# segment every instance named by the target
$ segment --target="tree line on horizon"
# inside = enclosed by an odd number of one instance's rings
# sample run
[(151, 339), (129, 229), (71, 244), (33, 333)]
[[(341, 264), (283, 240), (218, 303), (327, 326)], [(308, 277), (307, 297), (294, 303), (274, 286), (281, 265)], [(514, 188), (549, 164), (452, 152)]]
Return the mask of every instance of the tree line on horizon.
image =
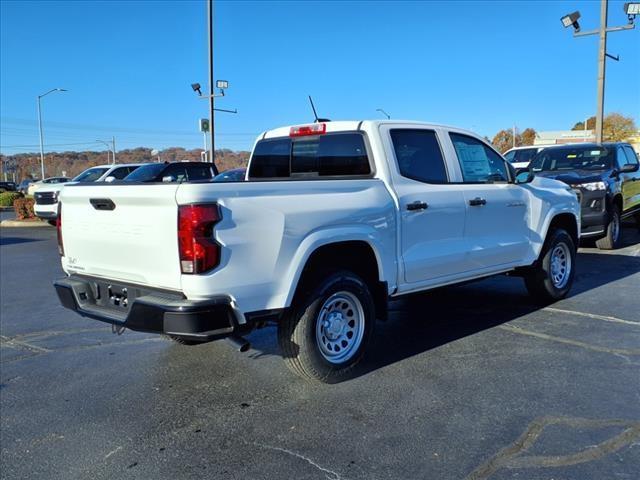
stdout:
[[(102, 151), (68, 151), (66, 152), (49, 152), (45, 154), (46, 177), (66, 175), (72, 177), (93, 166), (111, 163), (110, 152)], [(1, 171), (15, 172), (15, 179), (19, 181), (29, 178), (40, 178), (40, 154), (32, 152), (10, 155), (0, 154)], [(605, 116), (603, 128), (604, 141), (623, 141), (636, 134), (638, 130), (633, 118), (616, 113)], [(220, 171), (236, 168), (246, 167), (250, 155), (250, 151), (233, 151), (229, 149), (215, 150), (215, 163)], [(117, 163), (141, 163), (158, 161), (158, 156), (152, 156), (152, 148), (138, 147), (138, 148), (121, 150), (116, 152)], [(170, 162), (184, 160), (201, 161), (201, 149), (187, 149), (180, 147), (170, 147), (159, 152), (160, 161)], [(499, 131), (491, 142), (498, 151), (503, 153), (513, 147), (513, 132), (510, 128)], [(533, 145), (537, 134), (533, 128), (527, 128), (520, 132), (516, 131), (515, 146)], [(595, 129), (595, 115), (587, 120), (587, 129)], [(571, 130), (583, 130), (585, 126), (583, 121), (575, 123)], [(14, 176), (9, 172), (8, 177)]]
[[(605, 116), (603, 124), (603, 141), (609, 141), (613, 142), (626, 140), (639, 132), (635, 123), (632, 117), (627, 117), (618, 113), (612, 113)], [(496, 149), (502, 153), (514, 147), (514, 141), (513, 130), (509, 128), (501, 130), (496, 134), (491, 142)], [(533, 145), (536, 137), (537, 133), (533, 128), (527, 128), (520, 133), (516, 130), (515, 143), (515, 147)], [(587, 124), (587, 130), (594, 130), (596, 117), (592, 116), (586, 120)], [(584, 121), (580, 121), (575, 123), (571, 130), (584, 130), (585, 126)]]
[[(45, 153), (45, 172), (47, 177), (60, 176), (74, 177), (86, 169), (94, 166), (112, 163), (111, 153), (106, 151), (67, 151), (65, 152), (51, 152)], [(116, 152), (116, 160), (118, 164), (156, 162), (159, 158), (161, 162), (185, 161), (201, 161), (201, 149), (187, 149), (180, 147), (172, 147), (159, 151), (158, 155), (152, 155), (152, 148), (139, 147), (138, 148), (121, 150)], [(32, 152), (9, 155), (0, 154), (0, 159), (3, 167), (8, 167), (7, 171), (14, 172), (17, 181), (30, 178), (39, 178), (41, 169), (40, 164), (40, 154)], [(215, 163), (220, 171), (246, 166), (250, 155), (249, 151), (233, 151), (229, 149), (215, 150)], [(12, 173), (8, 173), (8, 177), (13, 177)]]

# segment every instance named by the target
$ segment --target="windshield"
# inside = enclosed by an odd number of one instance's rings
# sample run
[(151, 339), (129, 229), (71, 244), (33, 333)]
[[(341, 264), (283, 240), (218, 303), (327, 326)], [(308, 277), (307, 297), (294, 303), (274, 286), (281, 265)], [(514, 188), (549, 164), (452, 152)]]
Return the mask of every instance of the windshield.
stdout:
[(162, 163), (156, 163), (152, 164), (148, 164), (140, 167), (125, 177), (124, 181), (148, 182), (152, 181), (166, 168), (166, 164)]
[(73, 178), (73, 182), (94, 182), (98, 180), (109, 168), (98, 168), (91, 168), (81, 173), (77, 176)]
[(543, 150), (536, 155), (531, 162), (530, 167), (534, 172), (547, 171), (590, 170), (603, 170), (611, 168), (615, 151), (602, 147), (588, 146), (584, 147), (558, 148), (551, 148)]

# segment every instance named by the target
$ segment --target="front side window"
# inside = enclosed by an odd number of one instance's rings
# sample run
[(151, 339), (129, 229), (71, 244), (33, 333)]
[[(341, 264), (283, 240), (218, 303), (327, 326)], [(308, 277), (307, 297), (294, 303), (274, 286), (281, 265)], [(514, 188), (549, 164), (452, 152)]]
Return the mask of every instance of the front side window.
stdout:
[(402, 176), (425, 183), (446, 183), (448, 179), (443, 157), (435, 131), (419, 129), (393, 129), (390, 133), (398, 166)]
[(130, 172), (131, 174), (131, 168), (129, 167), (122, 167), (115, 169), (111, 172), (110, 172), (109, 176), (111, 176), (118, 180), (124, 179)]
[(187, 173), (189, 181), (206, 180), (213, 178), (212, 170), (211, 167), (204, 165), (187, 165)]
[(451, 132), (449, 135), (453, 144), (459, 161), (463, 176), (464, 183), (484, 183), (503, 182), (509, 180), (506, 164), (501, 156), (488, 146), (479, 140), (469, 136)]
[(78, 182), (93, 182), (99, 179), (103, 174), (107, 172), (108, 168), (91, 168), (86, 170), (74, 178), (73, 177), (73, 181)]
[(623, 147), (626, 154), (627, 160), (627, 164), (637, 165), (639, 163), (638, 158), (636, 153), (631, 146), (626, 145)]
[(174, 182), (182, 182), (187, 180), (186, 169), (184, 165), (180, 164), (172, 164), (161, 174), (161, 178), (156, 179), (156, 181), (164, 181), (165, 178), (170, 177), (169, 181)]

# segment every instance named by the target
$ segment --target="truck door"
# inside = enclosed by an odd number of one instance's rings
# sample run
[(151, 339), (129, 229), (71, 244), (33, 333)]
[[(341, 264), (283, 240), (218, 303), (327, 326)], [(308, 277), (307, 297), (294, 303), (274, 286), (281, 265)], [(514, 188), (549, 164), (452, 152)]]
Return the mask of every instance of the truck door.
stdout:
[(399, 242), (401, 259), (405, 282), (408, 290), (415, 288), (420, 284), (437, 283), (465, 272), (469, 268), (465, 259), (466, 249), (464, 235), (465, 207), (463, 193), (454, 185), (449, 184), (448, 173), (436, 132), (431, 129), (417, 127), (403, 128), (383, 127), (388, 133), (395, 162), (390, 158), (389, 166), (400, 209), (400, 237)]
[(468, 246), (468, 259), (473, 270), (496, 271), (507, 265), (517, 263), (526, 256), (530, 246), (528, 220), (529, 216), (528, 207), (529, 203), (524, 189), (518, 185), (510, 183), (506, 163), (500, 155), (479, 139), (460, 133), (450, 132), (449, 137), (453, 145), (462, 172), (462, 182), (457, 186), (463, 194), (466, 206), (465, 238)]

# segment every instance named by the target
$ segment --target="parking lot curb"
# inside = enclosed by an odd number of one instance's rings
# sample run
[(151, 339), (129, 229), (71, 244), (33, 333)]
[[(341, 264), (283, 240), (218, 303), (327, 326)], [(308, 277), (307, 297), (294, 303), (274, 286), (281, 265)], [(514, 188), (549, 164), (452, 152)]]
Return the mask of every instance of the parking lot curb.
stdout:
[(23, 228), (30, 228), (37, 227), (35, 228), (46, 227), (52, 227), (48, 223), (40, 220), (36, 221), (31, 221), (9, 220), (4, 220), (0, 222), (0, 227), (18, 228), (22, 227)]

